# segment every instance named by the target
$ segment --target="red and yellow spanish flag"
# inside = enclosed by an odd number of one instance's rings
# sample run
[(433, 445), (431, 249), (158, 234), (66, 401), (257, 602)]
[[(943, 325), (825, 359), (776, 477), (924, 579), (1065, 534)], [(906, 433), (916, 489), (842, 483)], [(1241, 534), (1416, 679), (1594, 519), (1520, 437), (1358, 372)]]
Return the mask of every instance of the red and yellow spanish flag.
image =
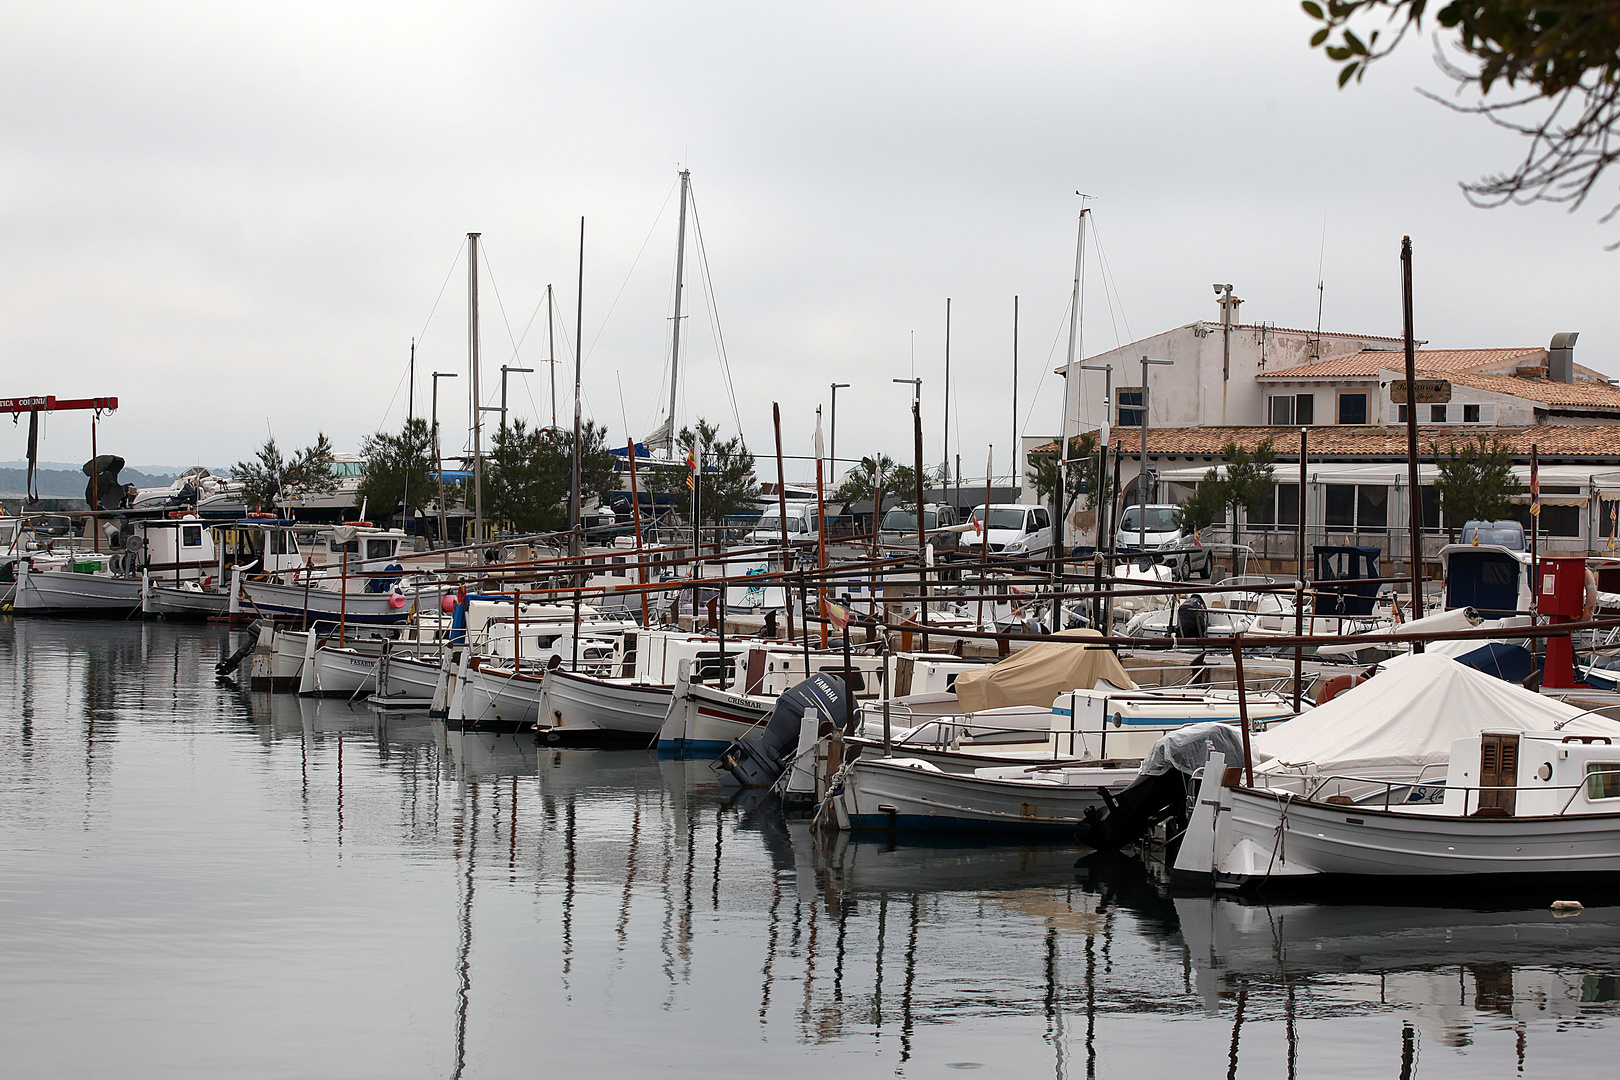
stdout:
[(686, 479), (686, 485), (689, 490), (694, 490), (698, 465), (697, 460), (693, 451), (689, 450), (686, 461), (688, 471), (688, 475)]
[(850, 619), (850, 609), (832, 602), (830, 599), (823, 598), (822, 602), (824, 617), (838, 627), (841, 631), (846, 630)]

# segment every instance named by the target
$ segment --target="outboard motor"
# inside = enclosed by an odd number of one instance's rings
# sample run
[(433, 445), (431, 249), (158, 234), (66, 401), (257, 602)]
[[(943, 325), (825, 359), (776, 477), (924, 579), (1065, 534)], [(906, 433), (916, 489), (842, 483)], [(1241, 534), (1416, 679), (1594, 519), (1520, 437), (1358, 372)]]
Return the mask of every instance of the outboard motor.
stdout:
[(1201, 639), (1208, 637), (1209, 621), (1209, 612), (1199, 597), (1193, 596), (1183, 601), (1178, 607), (1176, 613), (1176, 634), (1180, 637)]
[(216, 675), (223, 676), (233, 673), (251, 653), (256, 646), (264, 623), (256, 620), (249, 628), (250, 632), (247, 636), (245, 642), (238, 650), (216, 665)]
[(1099, 788), (1107, 810), (1088, 809), (1077, 833), (1082, 844), (1102, 851), (1115, 851), (1137, 840), (1160, 823), (1173, 818), (1185, 821), (1188, 792), (1193, 789), (1195, 773), (1204, 766), (1211, 751), (1223, 753), (1228, 761), (1242, 761), (1242, 733), (1236, 726), (1221, 722), (1207, 722), (1170, 731), (1155, 744), (1144, 759), (1138, 778), (1116, 794)]
[(769, 787), (781, 777), (796, 751), (802, 720), (807, 709), (815, 708), (822, 720), (818, 734), (831, 734), (835, 719), (844, 717), (847, 691), (843, 679), (825, 672), (818, 672), (782, 693), (761, 733), (735, 742), (720, 758), (722, 787)]

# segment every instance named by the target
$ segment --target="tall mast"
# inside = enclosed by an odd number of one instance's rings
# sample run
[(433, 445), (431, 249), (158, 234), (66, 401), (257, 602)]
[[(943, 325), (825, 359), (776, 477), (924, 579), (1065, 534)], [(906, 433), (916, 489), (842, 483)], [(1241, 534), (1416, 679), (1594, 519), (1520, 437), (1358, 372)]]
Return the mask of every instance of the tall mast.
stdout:
[(471, 380), (475, 523), (474, 530), (474, 543), (481, 542), (484, 535), (482, 505), (482, 474), (481, 435), (482, 419), (480, 379), (478, 295), (478, 280), (477, 273), (479, 232), (467, 233), (469, 245), (469, 305), (468, 309), (469, 361)]
[[(943, 461), (945, 466), (941, 473), (948, 472), (951, 459), (949, 443), (950, 397), (950, 349), (951, 327), (951, 298), (947, 297), (945, 336), (944, 371)], [(942, 475), (942, 491), (944, 478)]]
[(675, 291), (670, 378), (669, 423), (669, 452), (673, 459), (675, 440), (675, 419), (678, 378), (679, 350), (681, 336), (684, 262), (684, 241), (690, 170), (683, 169), (679, 175), (681, 180)]
[[(1085, 216), (1088, 211), (1083, 206), (1079, 218), (1075, 270), (1071, 302), (1071, 314), (1059, 436), (1057, 450), (1057, 476), (1056, 483), (1057, 503), (1054, 516), (1054, 535), (1057, 562), (1054, 571), (1060, 578), (1063, 571), (1063, 557), (1065, 550), (1066, 467), (1068, 462), (1067, 430), (1070, 417), (1070, 396), (1078, 396), (1079, 390), (1070, 377), (1079, 377), (1074, 370), (1079, 323), (1081, 319), (1080, 298)], [(1055, 629), (1062, 629), (1060, 622)]]
[[(581, 217), (578, 281), (576, 295), (576, 358), (574, 384), (574, 426), (571, 495), (571, 526), (573, 530), (570, 553), (577, 557), (580, 553), (581, 494), (581, 425), (582, 314), (583, 270), (585, 219)], [(577, 650), (577, 610), (575, 638)]]
[(550, 369), (551, 426), (554, 430), (557, 426), (556, 411), (555, 327), (555, 317), (553, 307), (553, 291), (552, 284), (547, 285), (548, 331), (548, 365)]

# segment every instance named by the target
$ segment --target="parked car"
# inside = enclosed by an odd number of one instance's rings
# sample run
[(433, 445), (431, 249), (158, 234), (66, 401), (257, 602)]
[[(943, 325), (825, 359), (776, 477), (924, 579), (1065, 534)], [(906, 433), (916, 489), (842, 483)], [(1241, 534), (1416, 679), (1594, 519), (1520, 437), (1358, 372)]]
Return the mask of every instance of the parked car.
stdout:
[(992, 504), (988, 507), (975, 507), (969, 517), (970, 522), (980, 527), (982, 534), (972, 530), (962, 533), (961, 549), (965, 552), (981, 556), (987, 542), (989, 554), (1023, 558), (1043, 558), (1049, 556), (1052, 546), (1052, 528), (1048, 512), (1045, 507), (1013, 504)]
[(1496, 521), (1468, 521), (1461, 532), (1461, 543), (1467, 545), (1497, 545), (1510, 551), (1521, 552), (1528, 550), (1524, 526), (1516, 520), (1500, 520)]
[[(945, 504), (924, 504), (923, 509), (923, 526), (929, 544), (939, 553), (957, 551), (961, 543), (961, 533), (952, 529), (960, 524), (955, 508)], [(880, 546), (891, 548), (909, 548), (915, 551), (918, 521), (914, 508), (909, 507), (895, 507), (886, 511), (880, 525), (878, 538)]]
[[(786, 503), (787, 542), (794, 545), (813, 545), (818, 543), (821, 526), (818, 504), (812, 500), (791, 500)], [(770, 505), (762, 513), (753, 530), (744, 541), (747, 546), (762, 546), (780, 544), (782, 540), (782, 516), (778, 505)]]
[(1195, 543), (1190, 529), (1184, 529), (1176, 523), (1176, 506), (1172, 504), (1149, 504), (1126, 507), (1121, 514), (1115, 538), (1116, 551), (1122, 555), (1151, 555), (1158, 561), (1171, 566), (1183, 579), (1197, 576), (1208, 578), (1213, 564), (1211, 552)]

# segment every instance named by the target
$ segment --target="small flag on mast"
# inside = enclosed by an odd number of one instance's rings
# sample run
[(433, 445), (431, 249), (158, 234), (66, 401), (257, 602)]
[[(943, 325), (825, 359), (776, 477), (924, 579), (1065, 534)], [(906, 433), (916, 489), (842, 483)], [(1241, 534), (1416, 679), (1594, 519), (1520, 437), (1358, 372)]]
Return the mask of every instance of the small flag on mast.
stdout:
[(686, 485), (690, 491), (695, 489), (695, 480), (698, 468), (697, 461), (694, 451), (689, 450), (686, 461), (688, 471), (688, 475), (686, 479)]

